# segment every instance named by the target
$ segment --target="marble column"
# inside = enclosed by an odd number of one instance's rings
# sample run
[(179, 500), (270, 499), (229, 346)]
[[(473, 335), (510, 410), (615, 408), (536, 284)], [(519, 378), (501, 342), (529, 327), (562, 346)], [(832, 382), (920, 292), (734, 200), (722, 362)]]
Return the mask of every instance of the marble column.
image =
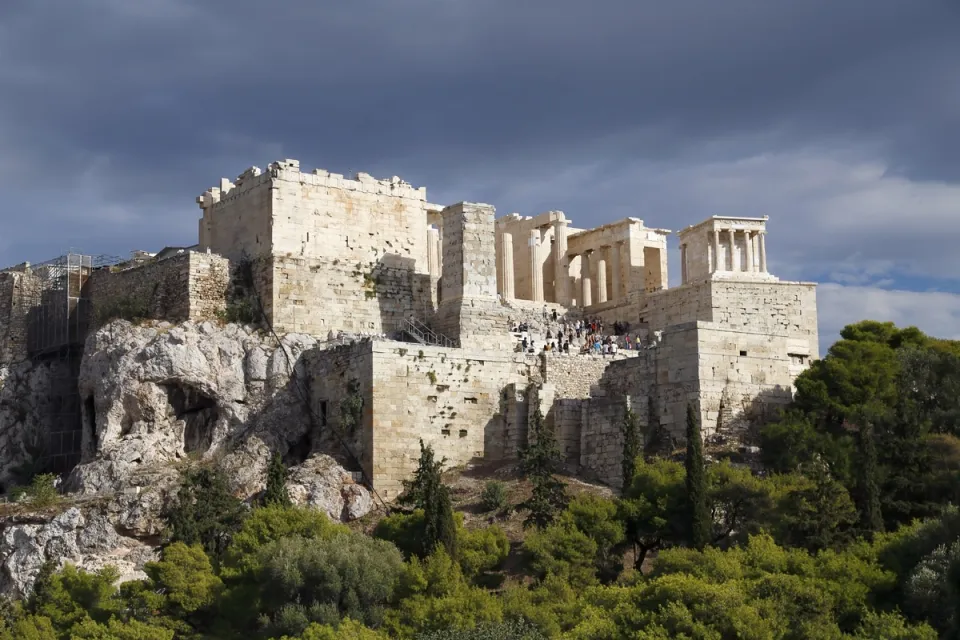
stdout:
[(759, 263), (760, 272), (767, 273), (767, 265), (765, 243), (765, 232), (761, 231), (758, 235), (759, 253)]
[(607, 300), (607, 276), (606, 271), (607, 265), (607, 261), (604, 255), (605, 251), (602, 247), (597, 264), (597, 298), (598, 303), (605, 303)]
[(712, 272), (723, 271), (723, 269), (720, 263), (720, 233), (719, 229), (713, 229), (713, 255), (714, 255), (712, 268)]
[(610, 248), (610, 254), (609, 259), (611, 267), (611, 293), (610, 300), (615, 301), (620, 300), (623, 296), (621, 289), (621, 268), (622, 270), (621, 260), (620, 243), (616, 242)]
[(686, 284), (688, 279), (687, 268), (687, 248), (685, 244), (680, 246), (681, 258), (681, 284)]
[(540, 231), (537, 229), (530, 230), (529, 245), (531, 288), (531, 301), (540, 302), (544, 301), (543, 290), (543, 276), (539, 258), (540, 236)]
[(440, 241), (439, 228), (428, 227), (427, 259), (428, 265), (428, 271), (431, 277), (438, 278), (441, 276), (439, 253), (440, 255)]
[(568, 245), (567, 238), (567, 230), (568, 222), (564, 220), (555, 220), (554, 227), (553, 257), (554, 261), (554, 301), (565, 306), (570, 306), (569, 275), (569, 264), (567, 256)]
[(585, 252), (580, 256), (581, 284), (581, 307), (585, 308), (592, 305), (591, 286), (590, 267), (589, 252)]
[(754, 264), (754, 240), (753, 233), (748, 230), (744, 232), (745, 238), (746, 260), (746, 270), (749, 274), (755, 271)]
[(503, 286), (501, 293), (504, 299), (515, 299), (515, 289), (514, 268), (513, 261), (514, 257), (513, 240), (511, 233), (503, 233), (501, 237), (501, 258)]
[(729, 252), (731, 268), (731, 271), (736, 272), (740, 271), (738, 257), (736, 252), (735, 231), (734, 229), (728, 230), (729, 248)]

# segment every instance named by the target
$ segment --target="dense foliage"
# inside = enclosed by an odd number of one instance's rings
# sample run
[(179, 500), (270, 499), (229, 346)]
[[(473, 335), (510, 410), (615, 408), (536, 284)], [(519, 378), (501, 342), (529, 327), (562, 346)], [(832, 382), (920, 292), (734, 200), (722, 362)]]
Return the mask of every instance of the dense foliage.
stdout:
[[(842, 340), (798, 379), (796, 399), (779, 420), (761, 430), (764, 475), (727, 461), (707, 463), (695, 410), (688, 414), (688, 447), (683, 461), (645, 456), (636, 415), (624, 415), (624, 487), (620, 498), (606, 498), (566, 486), (559, 476), (561, 460), (555, 438), (539, 414), (532, 422), (530, 443), (520, 457), (527, 482), (514, 491), (492, 482), (476, 500), (473, 518), (452, 511), (452, 496), (430, 447), (422, 446), (419, 468), (403, 494), (405, 507), (379, 520), (371, 537), (332, 521), (320, 512), (289, 506), (282, 489), (282, 460), (271, 465), (269, 488), (257, 507), (249, 508), (233, 498), (219, 472), (203, 467), (189, 471), (168, 519), (169, 528), (160, 559), (146, 566), (146, 579), (114, 586), (117, 574), (110, 567), (94, 573), (44, 564), (30, 599), (0, 604), (0, 640), (159, 640), (186, 639), (381, 640), (394, 637), (426, 640), (659, 639), (927, 639), (960, 637), (960, 510), (952, 506), (960, 490), (960, 347), (888, 324), (865, 322), (845, 328)], [(526, 491), (533, 496), (515, 505), (509, 499)], [(507, 525), (525, 518), (532, 528)]]

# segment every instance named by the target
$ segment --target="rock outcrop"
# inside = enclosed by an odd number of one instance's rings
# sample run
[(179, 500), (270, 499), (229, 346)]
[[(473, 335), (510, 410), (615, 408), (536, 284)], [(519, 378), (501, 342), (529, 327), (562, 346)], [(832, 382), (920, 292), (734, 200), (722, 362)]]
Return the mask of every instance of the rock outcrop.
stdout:
[(318, 347), (314, 337), (290, 334), (278, 341), (251, 328), (211, 323), (172, 325), (163, 322), (139, 327), (119, 320), (97, 331), (88, 341), (78, 383), (84, 410), (84, 462), (72, 472), (66, 488), (84, 494), (106, 493), (113, 496), (113, 520), (125, 531), (140, 535), (154, 535), (160, 530), (159, 513), (176, 490), (177, 466), (192, 460), (213, 461), (226, 471), (238, 496), (249, 499), (263, 489), (270, 458), (279, 451), (291, 467), (292, 493), (312, 496), (302, 501), (322, 508), (335, 518), (360, 516), (370, 508), (369, 493), (331, 458), (323, 456), (306, 459), (312, 451), (302, 445), (314, 427), (307, 406), (305, 376), (296, 366), (302, 352)]
[(46, 520), (34, 518), (27, 522), (5, 522), (0, 531), (0, 593), (14, 597), (23, 597), (29, 594), (42, 565), (49, 560), (54, 560), (59, 568), (69, 563), (88, 571), (96, 571), (109, 565), (117, 569), (121, 582), (146, 578), (143, 568), (146, 562), (157, 559), (156, 550), (150, 545), (118, 534), (106, 515), (74, 507)]

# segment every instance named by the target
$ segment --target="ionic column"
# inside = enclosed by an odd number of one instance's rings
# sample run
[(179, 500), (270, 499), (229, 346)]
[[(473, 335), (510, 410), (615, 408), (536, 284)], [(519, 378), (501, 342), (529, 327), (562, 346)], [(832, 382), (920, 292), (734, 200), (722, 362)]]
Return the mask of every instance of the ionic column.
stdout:
[(759, 249), (760, 272), (767, 273), (766, 249), (765, 248), (765, 232), (761, 231), (758, 235)]
[(598, 277), (597, 282), (597, 293), (598, 303), (605, 303), (607, 300), (607, 286), (606, 270), (607, 262), (604, 257), (604, 250), (601, 249), (600, 257), (597, 262), (597, 273)]
[(581, 270), (581, 306), (585, 308), (592, 305), (591, 284), (589, 258), (589, 252), (584, 252), (581, 256), (580, 268)]
[(681, 256), (681, 284), (686, 284), (688, 279), (687, 268), (687, 248), (685, 244), (680, 246)]
[(728, 230), (729, 242), (729, 250), (731, 267), (731, 271), (736, 272), (740, 271), (739, 266), (739, 261), (737, 260), (735, 240), (735, 230), (733, 229)]
[(529, 246), (531, 276), (531, 299), (536, 302), (541, 302), (544, 300), (543, 291), (543, 275), (539, 260), (540, 231), (536, 229), (530, 231)]
[(440, 240), (439, 229), (428, 227), (427, 259), (428, 265), (428, 272), (432, 278), (439, 278), (441, 275), (439, 255), (440, 249)]
[(613, 244), (610, 248), (611, 281), (611, 294), (610, 299), (615, 302), (622, 297), (621, 284), (621, 261), (620, 242)]
[(720, 233), (719, 229), (713, 229), (713, 256), (714, 254), (712, 272), (722, 271), (723, 270), (720, 263)]
[(554, 262), (554, 296), (557, 303), (565, 305), (570, 305), (569, 276), (569, 263), (567, 257), (568, 244), (567, 239), (567, 228), (568, 222), (564, 220), (555, 220), (554, 225), (553, 258)]
[(746, 262), (746, 271), (750, 273), (754, 272), (754, 264), (753, 262), (754, 258), (753, 245), (754, 239), (751, 231), (748, 230), (744, 232), (745, 236)]
[(514, 268), (513, 261), (514, 256), (513, 247), (512, 233), (503, 233), (501, 237), (501, 257), (503, 285), (502, 295), (504, 299), (515, 299), (515, 294)]

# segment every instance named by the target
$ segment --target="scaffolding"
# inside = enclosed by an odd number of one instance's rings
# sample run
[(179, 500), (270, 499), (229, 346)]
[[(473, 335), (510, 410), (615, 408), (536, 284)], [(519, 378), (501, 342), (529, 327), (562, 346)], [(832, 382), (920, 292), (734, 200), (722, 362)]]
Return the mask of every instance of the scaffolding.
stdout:
[(95, 270), (118, 264), (123, 260), (110, 256), (93, 256), (70, 252), (48, 261), (37, 264), (26, 263), (0, 271), (22, 274), (13, 307), (20, 317), (11, 319), (23, 330), (27, 357), (37, 366), (46, 370), (48, 394), (37, 409), (41, 414), (40, 432), (36, 434), (36, 455), (41, 458), (41, 466), (53, 472), (61, 473), (71, 470), (80, 460), (83, 422), (78, 386), (80, 367), (85, 340), (92, 324), (88, 282)]

